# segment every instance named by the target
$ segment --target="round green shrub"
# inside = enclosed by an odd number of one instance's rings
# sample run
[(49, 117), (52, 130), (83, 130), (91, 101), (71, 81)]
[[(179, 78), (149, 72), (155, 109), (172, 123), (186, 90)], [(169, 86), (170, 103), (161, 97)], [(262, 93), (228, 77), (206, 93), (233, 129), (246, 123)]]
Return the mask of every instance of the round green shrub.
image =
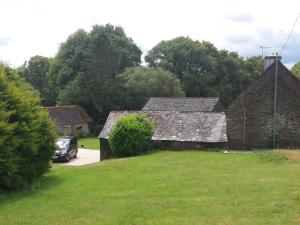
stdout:
[(0, 190), (14, 190), (22, 188), (30, 184), (44, 174), (49, 168), (49, 162), (51, 161), (53, 153), (55, 149), (55, 137), (54, 124), (50, 119), (47, 112), (40, 105), (40, 100), (32, 87), (19, 78), (15, 74), (6, 75), (0, 65)]
[(154, 131), (154, 127), (147, 117), (144, 115), (138, 115), (132, 114), (134, 115), (129, 115), (119, 118), (113, 128), (111, 133), (109, 137), (109, 144), (111, 149), (114, 156), (119, 157), (124, 157), (129, 156), (138, 155), (151, 149), (151, 138)]

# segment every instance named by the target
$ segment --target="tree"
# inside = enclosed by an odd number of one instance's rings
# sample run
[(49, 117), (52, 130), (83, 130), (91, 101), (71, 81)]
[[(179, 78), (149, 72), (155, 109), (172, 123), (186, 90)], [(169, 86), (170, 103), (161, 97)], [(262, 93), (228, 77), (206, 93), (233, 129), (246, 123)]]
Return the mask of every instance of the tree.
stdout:
[(41, 99), (42, 99), (42, 104), (45, 106), (55, 105), (55, 101), (54, 96), (53, 89), (51, 88), (50, 81), (49, 73), (50, 63), (51, 60), (49, 58), (41, 56), (32, 56), (29, 61), (24, 63), (21, 67), (18, 68), (18, 75), (22, 77), (29, 83), (37, 90), (39, 91)]
[(66, 86), (69, 82), (74, 80), (81, 73), (85, 72), (87, 64), (87, 59), (91, 56), (92, 46), (91, 38), (89, 33), (81, 29), (70, 35), (66, 41), (60, 45), (59, 50), (55, 57), (54, 56), (53, 62), (50, 69), (50, 76), (52, 80), (52, 86), (56, 86), (57, 93)]
[(40, 105), (40, 100), (33, 90), (31, 86), (15, 75), (7, 77), (0, 65), (0, 189), (11, 190), (20, 189), (30, 184), (44, 174), (49, 168), (49, 164), (55, 149), (55, 137), (54, 125), (47, 113)]
[(126, 109), (132, 109), (134, 110), (141, 109), (146, 102), (150, 97), (169, 97), (173, 96), (177, 97), (181, 96), (185, 96), (184, 92), (181, 87), (180, 80), (173, 74), (160, 68), (134, 67), (136, 68), (130, 68), (125, 70), (122, 74), (118, 75), (118, 77), (121, 81), (124, 89), (123, 93), (125, 94), (124, 100), (126, 103)]
[[(89, 54), (83, 61), (81, 66), (82, 70), (76, 74), (75, 78), (70, 80), (65, 87), (59, 94), (59, 104), (78, 104), (82, 106), (93, 119), (96, 123), (96, 129), (99, 133), (99, 126), (103, 125), (108, 114), (112, 110), (122, 109), (121, 89), (120, 84), (117, 82), (116, 75), (122, 72), (125, 68), (136, 66), (140, 64), (141, 50), (133, 43), (132, 39), (128, 38), (121, 27), (115, 27), (111, 25), (104, 26), (94, 26), (91, 32), (88, 34), (91, 41), (91, 49)], [(73, 61), (70, 57), (68, 60)]]
[(208, 42), (204, 42), (194, 41), (187, 37), (179, 37), (173, 39), (169, 41), (163, 41), (158, 44), (152, 49), (148, 53), (145, 57), (145, 61), (149, 64), (150, 67), (155, 67), (159, 66), (168, 70), (172, 72), (181, 78), (185, 72), (188, 72), (200, 75), (206, 73), (211, 70), (213, 70), (216, 63), (216, 58), (218, 54), (217, 50), (212, 44)]
[[(161, 67), (175, 74), (181, 81), (186, 95), (190, 97), (195, 96), (220, 96), (222, 103), (226, 106), (246, 87), (257, 77), (257, 70), (248, 65), (253, 62), (250, 60), (245, 60), (235, 53), (217, 49), (213, 44), (203, 41), (201, 42), (193, 40), (187, 37), (179, 37), (168, 41), (162, 41), (149, 51), (145, 58), (146, 61), (150, 67)], [(256, 74), (250, 74), (254, 72)]]
[(291, 71), (292, 73), (300, 78), (300, 62), (296, 63), (291, 69)]
[(0, 61), (0, 68), (1, 68), (8, 78), (9, 80), (10, 78), (14, 79), (17, 77), (15, 77), (16, 75), (16, 70), (12, 68), (9, 64), (3, 61)]

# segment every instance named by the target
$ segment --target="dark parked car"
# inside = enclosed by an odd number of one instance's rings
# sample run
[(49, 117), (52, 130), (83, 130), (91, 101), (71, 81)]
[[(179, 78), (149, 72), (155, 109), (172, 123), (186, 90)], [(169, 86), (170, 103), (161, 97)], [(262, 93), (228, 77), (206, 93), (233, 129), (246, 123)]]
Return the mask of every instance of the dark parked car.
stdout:
[(75, 158), (77, 157), (78, 149), (77, 138), (72, 136), (68, 136), (64, 137), (60, 137), (56, 142), (57, 148), (52, 158), (54, 162), (55, 161), (68, 161), (73, 158)]

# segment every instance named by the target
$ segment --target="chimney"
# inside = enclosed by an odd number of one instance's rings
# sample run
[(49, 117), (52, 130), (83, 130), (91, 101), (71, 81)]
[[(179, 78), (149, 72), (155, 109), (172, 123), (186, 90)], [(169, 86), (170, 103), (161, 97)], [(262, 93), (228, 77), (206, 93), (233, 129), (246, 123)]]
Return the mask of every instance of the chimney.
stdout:
[[(276, 61), (276, 55), (272, 55), (268, 56), (265, 56), (264, 59), (264, 70), (266, 70), (272, 63)], [(281, 60), (281, 56), (277, 56), (277, 57), (279, 61)]]

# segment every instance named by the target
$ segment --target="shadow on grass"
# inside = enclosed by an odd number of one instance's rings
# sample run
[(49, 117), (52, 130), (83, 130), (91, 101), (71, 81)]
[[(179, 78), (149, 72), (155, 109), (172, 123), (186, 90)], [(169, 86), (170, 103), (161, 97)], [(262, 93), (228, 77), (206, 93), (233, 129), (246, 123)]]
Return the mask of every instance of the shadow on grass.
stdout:
[(175, 152), (173, 153), (180, 152), (184, 153), (189, 152), (210, 152), (214, 153), (218, 152), (222, 152), (225, 150), (221, 148), (216, 148), (198, 149), (171, 149), (173, 148), (167, 149), (158, 149), (154, 148), (154, 149), (135, 155), (129, 156), (121, 156), (119, 157), (115, 156), (111, 156), (111, 158), (103, 160), (105, 161), (110, 160), (117, 160), (134, 158), (141, 157), (145, 157), (151, 155), (153, 155), (164, 152)]
[(0, 206), (4, 205), (9, 202), (10, 203), (14, 201), (18, 201), (24, 198), (28, 198), (32, 197), (36, 195), (39, 195), (49, 190), (58, 185), (61, 185), (64, 181), (61, 177), (54, 175), (46, 174), (48, 175), (44, 176), (30, 186), (23, 189), (19, 191), (4, 191), (0, 189)]

